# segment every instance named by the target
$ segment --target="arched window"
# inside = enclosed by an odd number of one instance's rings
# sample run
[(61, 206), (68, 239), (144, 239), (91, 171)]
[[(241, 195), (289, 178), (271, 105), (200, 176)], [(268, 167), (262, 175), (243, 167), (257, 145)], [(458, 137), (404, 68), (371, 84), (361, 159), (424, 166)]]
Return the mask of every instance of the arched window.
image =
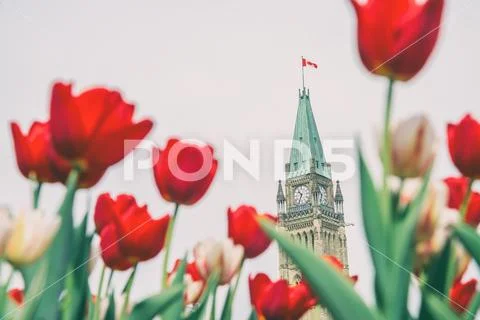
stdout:
[(315, 252), (315, 240), (314, 231), (312, 230), (311, 229), (310, 234), (311, 246), (312, 252)]

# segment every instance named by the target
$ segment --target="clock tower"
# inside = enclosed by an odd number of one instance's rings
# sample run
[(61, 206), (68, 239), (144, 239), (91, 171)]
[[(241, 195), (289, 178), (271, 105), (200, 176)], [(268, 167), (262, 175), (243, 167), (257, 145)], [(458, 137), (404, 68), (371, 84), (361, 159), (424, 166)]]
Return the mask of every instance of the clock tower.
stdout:
[[(312, 251), (318, 256), (325, 255), (334, 255), (344, 264), (346, 273), (348, 273), (348, 263), (343, 205), (343, 197), (339, 181), (332, 182), (331, 165), (326, 161), (321, 140), (319, 136), (311, 105), (309, 91), (304, 88), (299, 93), (299, 101), (293, 138), (293, 142), (289, 161), (285, 166), (285, 184), (278, 182), (277, 201), (279, 220), (278, 228), (289, 234), (293, 240)], [(299, 282), (302, 278), (301, 272), (282, 250), (279, 255), (279, 265), (280, 277), (287, 280), (291, 285)], [(301, 319), (308, 320), (331, 319), (327, 312), (323, 308), (315, 307)]]

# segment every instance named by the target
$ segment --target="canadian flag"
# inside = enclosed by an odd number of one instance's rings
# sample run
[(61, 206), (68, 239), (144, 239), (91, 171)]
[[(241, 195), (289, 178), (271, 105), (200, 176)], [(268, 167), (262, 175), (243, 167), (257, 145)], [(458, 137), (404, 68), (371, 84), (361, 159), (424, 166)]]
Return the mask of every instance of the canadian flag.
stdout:
[(303, 67), (310, 66), (316, 69), (317, 68), (318, 68), (317, 64), (302, 57), (302, 65)]

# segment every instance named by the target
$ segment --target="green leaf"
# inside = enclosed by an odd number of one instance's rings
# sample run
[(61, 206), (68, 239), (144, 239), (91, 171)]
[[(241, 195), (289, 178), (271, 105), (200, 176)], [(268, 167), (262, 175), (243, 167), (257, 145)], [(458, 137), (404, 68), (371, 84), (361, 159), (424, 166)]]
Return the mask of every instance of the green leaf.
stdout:
[[(46, 282), (48, 275), (48, 271), (50, 267), (45, 261), (40, 266), (35, 277), (34, 277), (26, 294), (22, 310), (17, 320), (28, 320), (33, 319), (38, 307), (41, 300), (40, 299), (45, 292), (45, 291), (49, 289)], [(37, 317), (34, 318), (37, 319)]]
[(426, 298), (425, 296), (426, 303), (431, 315), (432, 315), (432, 319), (437, 320), (460, 320), (456, 313), (450, 309), (449, 305), (448, 305), (434, 293), (426, 292)]
[[(131, 320), (137, 320), (152, 319), (158, 314), (160, 314), (166, 310), (170, 305), (170, 304), (174, 303), (179, 299), (183, 300), (183, 295), (184, 285), (176, 285), (168, 288), (161, 293), (148, 298), (137, 304), (135, 306), (129, 318)], [(162, 320), (178, 320), (178, 319), (163, 317), (162, 315)]]
[(470, 302), (469, 307), (468, 305), (468, 310), (465, 312), (464, 317), (465, 320), (474, 320), (476, 313), (477, 315), (478, 310), (480, 307), (480, 293), (478, 292), (476, 292), (474, 296)]
[(232, 316), (232, 306), (233, 300), (232, 298), (233, 290), (232, 286), (229, 286), (228, 291), (226, 295), (223, 309), (221, 315), (221, 320), (230, 320)]
[(115, 302), (114, 293), (112, 292), (109, 297), (109, 303), (108, 308), (105, 315), (104, 320), (115, 320), (116, 318), (116, 304)]
[(470, 254), (480, 267), (480, 237), (475, 229), (468, 225), (464, 223), (458, 223), (454, 228), (454, 234), (459, 241), (461, 242), (464, 247)]
[(87, 235), (88, 212), (87, 212), (82, 222), (75, 230), (74, 237), (75, 252), (74, 261), (72, 267), (72, 271), (68, 273), (66, 284), (67, 290), (66, 299), (68, 302), (65, 307), (64, 312), (67, 319), (72, 319), (82, 320), (83, 318), (82, 314), (88, 301), (89, 289), (88, 279), (89, 275), (89, 263), (92, 239), (93, 235)]
[[(184, 299), (178, 299), (168, 307), (169, 308), (162, 313), (162, 319), (180, 319), (185, 306), (184, 303)], [(187, 257), (186, 254), (178, 268), (176, 272), (174, 280), (170, 286), (181, 285), (184, 283), (184, 277), (186, 269), (187, 261)]]
[(264, 230), (271, 238), (276, 240), (281, 248), (288, 254), (299, 268), (317, 297), (332, 315), (334, 319), (341, 320), (351, 320), (353, 314), (358, 319), (378, 319), (378, 315), (374, 314), (365, 304), (358, 294), (355, 291), (352, 284), (346, 276), (336, 270), (326, 262), (307, 249), (292, 242), (289, 237), (277, 232), (272, 224), (264, 220), (258, 220)]
[(252, 310), (248, 319), (249, 320), (258, 320), (257, 314), (254, 308), (252, 308)]
[[(452, 256), (452, 243), (449, 238), (445, 244), (442, 250), (439, 255), (434, 256), (431, 262), (430, 262), (426, 271), (426, 281), (428, 285), (424, 287), (426, 291), (432, 291), (432, 294), (438, 292), (442, 294), (446, 294), (449, 290), (448, 271), (451, 267)], [(420, 310), (420, 319), (425, 320), (429, 320), (433, 319), (433, 318), (427, 305), (426, 297), (427, 296), (423, 295)]]
[(382, 213), (379, 198), (372, 178), (362, 154), (359, 149), (358, 153), (360, 180), (361, 200), (363, 223), (371, 255), (376, 273), (375, 280), (375, 284), (377, 300), (381, 304), (386, 293), (381, 291), (386, 291), (388, 280), (386, 260), (388, 244), (387, 237), (390, 226), (387, 215)]
[(61, 223), (60, 228), (51, 245), (46, 254), (46, 258), (49, 266), (47, 279), (46, 281), (48, 289), (43, 293), (36, 316), (41, 319), (57, 319), (59, 315), (60, 306), (58, 302), (60, 295), (65, 287), (65, 281), (67, 273), (70, 269), (72, 260), (72, 256), (74, 248), (74, 237), (73, 218), (72, 211), (80, 173), (75, 169), (71, 171), (67, 180), (67, 190), (63, 201), (58, 211), (61, 218)]
[[(415, 236), (424, 201), (427, 194), (428, 186), (430, 178), (430, 170), (425, 176), (421, 187), (415, 198), (406, 209), (403, 218), (394, 222), (393, 233), (392, 239), (396, 239), (391, 243), (393, 259), (391, 269), (391, 280), (390, 284), (393, 290), (390, 290), (391, 294), (391, 298), (388, 308), (389, 319), (396, 320), (401, 320), (406, 318), (408, 314), (407, 303), (415, 250)], [(397, 211), (395, 215), (401, 215)]]

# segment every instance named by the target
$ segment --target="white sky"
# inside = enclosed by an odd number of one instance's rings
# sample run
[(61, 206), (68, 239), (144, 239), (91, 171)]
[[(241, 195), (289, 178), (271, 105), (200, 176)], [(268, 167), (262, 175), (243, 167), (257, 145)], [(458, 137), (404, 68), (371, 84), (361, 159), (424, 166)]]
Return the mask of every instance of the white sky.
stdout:
[[(17, 119), (24, 129), (34, 119), (46, 119), (51, 84), (54, 79), (74, 80), (76, 91), (97, 84), (120, 88), (126, 99), (137, 103), (137, 115), (154, 117), (156, 125), (150, 137), (161, 144), (171, 135), (205, 140), (216, 146), (220, 157), (224, 138), (244, 152), (249, 152), (249, 139), (259, 139), (261, 143), (261, 178), (257, 181), (239, 169), (233, 181), (224, 181), (219, 174), (207, 197), (196, 206), (182, 209), (176, 229), (173, 256), (180, 256), (199, 240), (209, 236), (223, 238), (226, 234), (226, 209), (229, 205), (252, 204), (264, 211), (275, 211), (276, 183), (273, 176), (273, 139), (291, 139), (297, 106), (297, 89), (300, 85), (299, 57), (303, 55), (318, 63), (320, 69), (307, 72), (307, 82), (320, 135), (327, 139), (362, 136), (371, 164), (378, 173), (374, 133), (382, 117), (386, 80), (367, 74), (357, 55), (354, 16), (348, 1), (303, 0), (297, 1), (135, 1), (42, 1), (0, 0), (0, 95), (1, 115), (0, 144), (3, 148), (0, 164), (3, 179), (0, 185), (0, 202), (17, 209), (30, 206), (29, 185), (16, 168), (8, 121)], [(442, 142), (435, 174), (437, 179), (457, 172), (448, 158), (445, 142), (445, 126), (448, 121), (458, 121), (466, 111), (480, 116), (478, 104), (478, 75), (480, 71), (478, 33), (480, 25), (477, 15), (480, 4), (471, 0), (448, 1), (439, 43), (426, 68), (411, 83), (398, 85), (395, 92), (394, 115), (396, 119), (421, 111), (426, 112), (434, 123)], [(359, 213), (357, 177), (343, 182), (346, 219), (356, 225), (347, 232), (351, 272), (361, 276), (357, 288), (367, 300), (371, 300), (371, 271)], [(124, 181), (122, 164), (114, 167), (92, 191), (93, 196), (105, 191), (134, 193), (140, 203), (146, 202), (155, 216), (173, 209), (158, 194), (150, 171), (138, 172), (133, 182)], [(158, 258), (142, 265), (133, 295), (138, 298), (158, 290), (161, 262)], [(247, 265), (247, 272), (265, 271), (275, 277), (277, 270), (276, 246), (272, 246), (270, 251)], [(41, 206), (49, 210), (55, 209), (63, 193), (60, 186), (46, 188)], [(244, 319), (249, 311), (246, 278), (240, 288), (235, 319)], [(82, 214), (85, 201), (85, 192), (78, 197), (78, 218)], [(116, 277), (119, 288), (126, 275)]]

